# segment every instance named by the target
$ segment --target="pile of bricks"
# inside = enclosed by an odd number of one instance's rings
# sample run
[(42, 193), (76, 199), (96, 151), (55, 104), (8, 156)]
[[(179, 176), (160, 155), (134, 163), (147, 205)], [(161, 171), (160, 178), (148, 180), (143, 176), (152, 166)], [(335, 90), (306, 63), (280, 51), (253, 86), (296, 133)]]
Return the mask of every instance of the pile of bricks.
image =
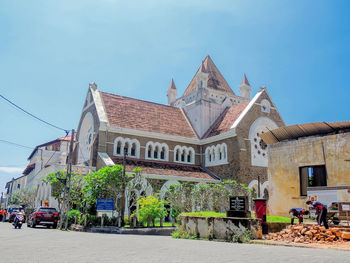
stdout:
[(267, 240), (282, 241), (301, 243), (319, 243), (324, 244), (338, 242), (342, 242), (346, 240), (350, 240), (350, 232), (346, 232), (339, 228), (334, 228), (326, 229), (322, 226), (314, 225), (290, 225), (280, 232), (276, 233), (272, 233), (262, 237)]

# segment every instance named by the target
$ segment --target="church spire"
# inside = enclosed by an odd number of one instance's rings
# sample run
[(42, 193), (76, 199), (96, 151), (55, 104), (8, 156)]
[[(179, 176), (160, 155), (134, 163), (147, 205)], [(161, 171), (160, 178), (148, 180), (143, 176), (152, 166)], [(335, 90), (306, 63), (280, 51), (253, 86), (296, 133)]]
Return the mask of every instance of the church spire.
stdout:
[(246, 74), (244, 74), (243, 81), (242, 79), (241, 85), (246, 85), (250, 87), (250, 85), (246, 76)]
[(173, 79), (172, 79), (169, 87), (167, 91), (168, 103), (168, 105), (172, 105), (176, 100), (177, 94), (177, 90)]
[(171, 83), (168, 89), (168, 90), (171, 89), (175, 89), (176, 91), (176, 87), (173, 79), (172, 77)]
[(247, 78), (245, 73), (242, 81), (239, 87), (240, 92), (240, 96), (245, 98), (250, 99), (251, 88)]

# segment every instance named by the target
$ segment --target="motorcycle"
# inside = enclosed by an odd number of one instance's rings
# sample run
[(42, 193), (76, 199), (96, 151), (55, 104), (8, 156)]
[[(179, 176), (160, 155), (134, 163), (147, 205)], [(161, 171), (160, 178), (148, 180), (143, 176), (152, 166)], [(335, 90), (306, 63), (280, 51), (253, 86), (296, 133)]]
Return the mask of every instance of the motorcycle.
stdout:
[(19, 229), (21, 229), (22, 225), (24, 221), (24, 215), (22, 214), (16, 214), (13, 224), (16, 230), (18, 226)]

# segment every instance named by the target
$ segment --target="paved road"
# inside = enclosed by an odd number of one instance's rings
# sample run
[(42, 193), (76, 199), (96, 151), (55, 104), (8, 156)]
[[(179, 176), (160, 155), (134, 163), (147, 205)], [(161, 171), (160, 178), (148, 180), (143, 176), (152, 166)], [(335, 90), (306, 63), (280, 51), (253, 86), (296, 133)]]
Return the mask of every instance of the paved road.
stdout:
[(345, 251), (281, 247), (261, 245), (238, 244), (219, 242), (174, 239), (170, 237), (148, 236), (101, 234), (91, 233), (67, 232), (37, 227), (39, 228), (32, 229), (25, 226), (21, 230), (15, 229), (8, 223), (0, 223), (0, 262), (20, 262), (41, 263), (72, 262), (76, 263), (101, 262), (105, 263), (112, 262), (153, 262), (164, 262), (168, 263), (177, 262), (197, 262), (206, 263), (229, 262), (266, 263), (281, 262), (285, 263), (290, 262), (318, 262), (336, 263), (350, 262), (350, 252)]

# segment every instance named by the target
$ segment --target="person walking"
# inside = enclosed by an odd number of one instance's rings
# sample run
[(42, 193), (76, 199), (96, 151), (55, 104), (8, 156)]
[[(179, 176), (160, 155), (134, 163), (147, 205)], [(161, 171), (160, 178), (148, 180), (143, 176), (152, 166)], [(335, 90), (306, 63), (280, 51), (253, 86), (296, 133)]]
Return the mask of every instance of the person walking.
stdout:
[(7, 210), (5, 209), (1, 212), (3, 213), (2, 222), (6, 222)]
[(0, 210), (0, 221), (2, 221), (4, 213), (3, 211), (5, 210), (1, 209)]
[(299, 207), (294, 207), (289, 210), (289, 213), (292, 214), (291, 223), (293, 226), (294, 222), (294, 217), (298, 218), (299, 222), (299, 224), (303, 223), (303, 215), (308, 215), (309, 213), (309, 211)]
[(327, 230), (329, 228), (327, 220), (327, 213), (328, 211), (327, 206), (317, 201), (308, 200), (306, 203), (308, 205), (312, 205), (316, 210), (317, 219), (318, 225), (322, 226), (322, 222)]

